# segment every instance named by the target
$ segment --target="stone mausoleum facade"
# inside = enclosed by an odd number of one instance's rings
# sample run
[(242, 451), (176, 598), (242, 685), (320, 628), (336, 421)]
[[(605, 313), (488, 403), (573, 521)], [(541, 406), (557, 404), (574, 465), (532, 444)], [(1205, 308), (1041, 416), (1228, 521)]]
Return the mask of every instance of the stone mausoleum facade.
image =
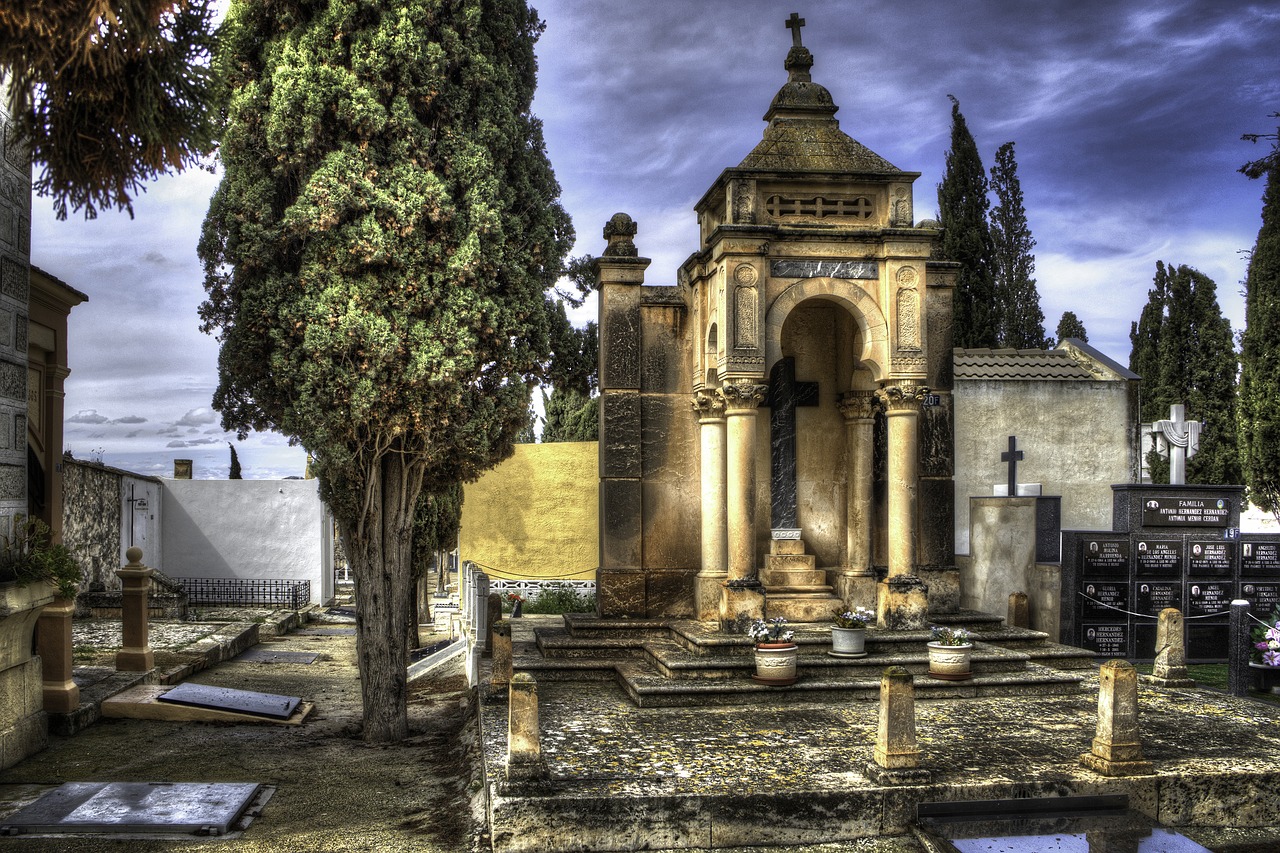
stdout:
[(913, 217), (913, 183), (920, 173), (903, 171), (842, 131), (829, 90), (811, 80), (812, 58), (793, 19), (793, 45), (784, 62), (788, 78), (769, 106), (763, 138), (738, 166), (726, 169), (696, 204), (701, 244), (679, 269), (674, 286), (644, 285), (647, 260), (636, 249), (637, 224), (619, 213), (604, 227), (607, 246), (599, 259), (601, 432), (599, 611), (604, 616), (694, 617), (737, 629), (763, 614), (799, 621), (827, 621), (837, 607), (877, 606), (882, 627), (920, 627), (926, 610), (951, 611), (958, 607), (958, 580), (954, 566), (952, 413), (952, 298), (956, 265), (937, 258), (939, 224)]

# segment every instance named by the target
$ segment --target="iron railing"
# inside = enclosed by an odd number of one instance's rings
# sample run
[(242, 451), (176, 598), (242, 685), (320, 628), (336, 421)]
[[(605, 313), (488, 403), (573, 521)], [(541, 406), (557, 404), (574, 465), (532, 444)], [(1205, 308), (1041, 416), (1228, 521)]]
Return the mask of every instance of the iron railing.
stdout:
[(310, 582), (305, 580), (200, 578), (179, 578), (179, 583), (188, 597), (188, 605), (221, 607), (228, 606), (285, 608), (298, 610), (310, 604)]

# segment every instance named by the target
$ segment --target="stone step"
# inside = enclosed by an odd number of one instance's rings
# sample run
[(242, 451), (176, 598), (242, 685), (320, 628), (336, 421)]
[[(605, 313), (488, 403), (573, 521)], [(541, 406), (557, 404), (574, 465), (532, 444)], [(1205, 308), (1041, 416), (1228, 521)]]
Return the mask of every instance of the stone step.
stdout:
[[(805, 572), (812, 573), (818, 570), (824, 577), (821, 582), (825, 583), (825, 571), (816, 569), (816, 555), (802, 554), (769, 554), (765, 556), (765, 566), (763, 575), (768, 575), (780, 572)], [(762, 576), (761, 580), (767, 584), (771, 581)]]
[(770, 617), (782, 616), (794, 623), (807, 623), (830, 622), (837, 609), (843, 607), (843, 601), (833, 594), (821, 592), (810, 593), (786, 592), (776, 594), (770, 593), (767, 598), (766, 610)]
[(761, 572), (761, 582), (768, 588), (788, 586), (801, 587), (816, 587), (831, 588), (826, 570), (800, 569), (766, 569)]

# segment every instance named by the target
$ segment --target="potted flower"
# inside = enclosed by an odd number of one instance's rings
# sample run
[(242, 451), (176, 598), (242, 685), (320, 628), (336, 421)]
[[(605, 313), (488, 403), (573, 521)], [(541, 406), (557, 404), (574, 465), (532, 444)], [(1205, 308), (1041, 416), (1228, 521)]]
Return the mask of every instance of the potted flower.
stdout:
[(523, 596), (515, 592), (507, 593), (506, 598), (511, 607), (511, 618), (520, 618), (522, 615), (522, 606), (525, 600)]
[(1255, 626), (1250, 634), (1253, 642), (1250, 665), (1256, 672), (1255, 686), (1258, 690), (1270, 689), (1273, 693), (1280, 691), (1280, 687), (1276, 687), (1280, 674), (1280, 610), (1275, 610), (1269, 618), (1270, 625)]
[(797, 679), (796, 673), (797, 645), (793, 642), (794, 632), (786, 628), (787, 620), (783, 617), (776, 617), (767, 621), (760, 619), (755, 620), (748, 629), (747, 634), (756, 642), (754, 649), (756, 672), (752, 677), (757, 682), (777, 686), (792, 685)]
[(862, 657), (866, 655), (865, 646), (865, 631), (867, 626), (877, 618), (873, 610), (857, 605), (853, 610), (846, 610), (836, 613), (835, 622), (832, 628), (832, 647), (831, 655), (839, 657)]
[(970, 632), (966, 629), (934, 626), (931, 631), (931, 640), (927, 643), (929, 659), (929, 675), (934, 678), (945, 680), (966, 680), (972, 677), (970, 662), (972, 643)]

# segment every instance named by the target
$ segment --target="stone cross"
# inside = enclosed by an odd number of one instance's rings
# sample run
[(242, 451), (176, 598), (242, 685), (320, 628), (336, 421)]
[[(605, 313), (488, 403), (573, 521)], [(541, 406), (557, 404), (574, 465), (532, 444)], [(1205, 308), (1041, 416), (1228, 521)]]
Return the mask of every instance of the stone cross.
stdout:
[(1016, 479), (1016, 470), (1017, 462), (1023, 460), (1024, 456), (1024, 452), (1020, 450), (1016, 449), (1016, 436), (1008, 436), (1008, 451), (1001, 453), (1001, 462), (1008, 462), (1008, 496), (1013, 497), (1017, 496)]
[(805, 19), (799, 17), (798, 13), (792, 12), (785, 26), (792, 31), (793, 43), (793, 47), (802, 47), (800, 30), (806, 23)]
[(768, 396), (765, 402), (770, 408), (771, 476), (771, 525), (773, 529), (793, 529), (798, 526), (797, 511), (796, 406), (816, 406), (818, 402), (818, 383), (796, 381), (794, 359), (786, 356), (776, 364), (771, 373)]
[(1170, 484), (1185, 484), (1186, 472), (1186, 461), (1195, 455), (1198, 450), (1199, 437), (1203, 425), (1199, 421), (1185, 421), (1185, 406), (1180, 404), (1170, 405), (1170, 419), (1155, 421), (1152, 425), (1153, 433), (1160, 433), (1170, 445)]

